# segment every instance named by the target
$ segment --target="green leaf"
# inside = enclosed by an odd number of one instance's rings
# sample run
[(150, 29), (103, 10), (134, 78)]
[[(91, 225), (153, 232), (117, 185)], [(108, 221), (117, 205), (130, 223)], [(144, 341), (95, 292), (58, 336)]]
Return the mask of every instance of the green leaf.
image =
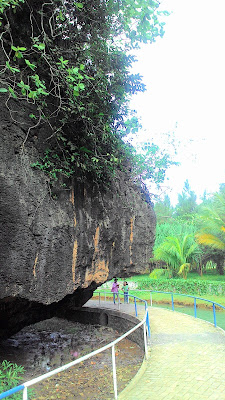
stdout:
[(36, 119), (36, 116), (32, 113), (28, 115), (30, 116), (29, 117), (32, 119)]
[(84, 90), (85, 89), (85, 85), (83, 83), (79, 83), (78, 86), (81, 90)]
[(39, 50), (44, 50), (45, 48), (45, 44), (44, 43), (40, 43), (38, 44), (34, 44), (33, 47), (37, 48)]
[(80, 148), (80, 151), (82, 151), (86, 153), (92, 153), (92, 151), (87, 148), (83, 146)]
[(7, 60), (6, 62), (6, 66), (11, 72), (16, 73), (14, 72), (19, 72), (21, 71), (17, 68), (10, 66), (9, 62)]
[(59, 67), (64, 69), (68, 63), (70, 61), (68, 60), (64, 60), (62, 56), (59, 58), (59, 60), (60, 62), (55, 63), (60, 66)]
[(31, 63), (30, 62), (29, 60), (25, 59), (25, 61), (29, 68), (30, 68), (34, 71), (36, 69), (36, 65)]
[(11, 94), (13, 98), (17, 98), (17, 96), (12, 88), (9, 86), (8, 89)]
[(78, 3), (74, 2), (75, 7), (79, 8), (77, 9), (82, 9), (83, 8), (83, 4), (79, 2)]
[(38, 95), (37, 91), (30, 91), (29, 95), (28, 93), (28, 98), (36, 99), (38, 96)]
[(26, 49), (25, 47), (19, 47), (11, 46), (11, 49), (15, 51), (15, 57), (20, 58), (18, 59), (23, 58), (23, 56), (22, 52), (27, 50)]
[(75, 67), (71, 69), (71, 71), (73, 74), (77, 74), (79, 70), (77, 67)]
[(0, 88), (0, 93), (5, 93), (9, 91), (5, 88)]

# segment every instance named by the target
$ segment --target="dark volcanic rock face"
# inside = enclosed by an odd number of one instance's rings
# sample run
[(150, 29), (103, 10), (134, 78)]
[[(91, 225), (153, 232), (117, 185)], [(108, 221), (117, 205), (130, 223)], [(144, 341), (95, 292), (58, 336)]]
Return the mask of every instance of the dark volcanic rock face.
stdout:
[[(94, 289), (114, 276), (126, 276), (143, 272), (146, 268), (152, 251), (155, 227), (155, 216), (146, 194), (131, 181), (122, 174), (116, 178), (109, 190), (105, 191), (96, 185), (85, 185), (75, 181), (70, 187), (57, 189), (55, 199), (52, 198), (48, 178), (41, 172), (30, 167), (31, 163), (37, 161), (39, 157), (35, 131), (32, 138), (29, 137), (24, 147), (22, 146), (28, 132), (10, 119), (3, 106), (0, 112), (0, 192), (0, 219), (1, 227), (0, 250), (0, 299), (3, 311), (8, 303), (12, 304), (12, 299), (23, 299), (23, 304), (28, 301), (47, 306), (59, 302), (68, 296), (74, 296), (74, 303), (80, 306), (90, 298)], [(19, 110), (17, 118), (23, 121), (23, 111)]]

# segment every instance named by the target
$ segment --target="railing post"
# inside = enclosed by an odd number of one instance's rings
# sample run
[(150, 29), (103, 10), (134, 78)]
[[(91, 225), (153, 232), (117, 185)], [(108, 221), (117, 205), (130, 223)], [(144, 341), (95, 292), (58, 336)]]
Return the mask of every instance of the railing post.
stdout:
[(173, 294), (171, 292), (171, 297), (172, 307), (173, 312), (174, 310), (174, 303)]
[(150, 328), (149, 315), (147, 310), (146, 317), (146, 322), (148, 331), (148, 335), (150, 338), (151, 335)]
[(146, 323), (143, 324), (144, 338), (144, 344), (145, 352), (145, 356), (146, 360), (148, 358), (147, 343), (146, 327)]
[(27, 387), (24, 387), (23, 392), (23, 400), (27, 400), (28, 399), (27, 394)]
[(114, 396), (116, 400), (117, 398), (117, 384), (116, 371), (116, 367), (115, 350), (115, 345), (113, 345), (112, 348), (112, 362), (113, 374), (113, 378), (114, 392)]
[(150, 305), (152, 308), (152, 293), (150, 291)]
[(134, 297), (135, 311), (135, 316), (138, 317), (137, 308), (136, 298)]
[(194, 296), (194, 317), (197, 318), (197, 310), (196, 299)]
[(216, 320), (216, 312), (215, 303), (213, 303), (213, 310), (214, 322), (214, 326), (217, 327)]

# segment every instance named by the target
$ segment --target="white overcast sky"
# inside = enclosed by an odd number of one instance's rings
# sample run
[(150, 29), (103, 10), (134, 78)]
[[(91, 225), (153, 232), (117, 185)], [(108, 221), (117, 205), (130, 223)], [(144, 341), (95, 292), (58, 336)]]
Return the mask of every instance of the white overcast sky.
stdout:
[(141, 139), (152, 138), (157, 143), (162, 133), (169, 132), (174, 132), (178, 144), (178, 153), (177, 160), (181, 162), (180, 167), (172, 167), (168, 174), (168, 179), (165, 183), (164, 188), (169, 188), (168, 193), (173, 203), (177, 202), (177, 193), (181, 193), (185, 180), (188, 179), (191, 187), (199, 197), (205, 190), (210, 193), (218, 190), (219, 184), (225, 182), (225, 169), (224, 165), (225, 151), (225, 13), (225, 0), (164, 0), (159, 8), (173, 12), (170, 16), (165, 18), (165, 37), (156, 39), (156, 43), (146, 46), (137, 53), (138, 61), (134, 66), (133, 72), (141, 74), (147, 87), (147, 92), (135, 95), (131, 104), (137, 111), (142, 121), (143, 129), (141, 133)]

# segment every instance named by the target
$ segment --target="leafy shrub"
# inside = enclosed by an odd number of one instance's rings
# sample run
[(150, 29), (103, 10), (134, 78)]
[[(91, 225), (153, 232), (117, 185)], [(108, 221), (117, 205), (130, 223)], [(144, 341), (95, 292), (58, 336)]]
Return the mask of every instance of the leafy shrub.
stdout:
[(208, 270), (216, 269), (217, 268), (217, 264), (211, 260), (209, 260), (203, 267), (203, 269), (207, 271)]
[(176, 279), (170, 278), (172, 279), (160, 278), (156, 279), (148, 278), (148, 280), (138, 281), (138, 289), (175, 292), (177, 293), (193, 295), (225, 295), (225, 282), (217, 282), (194, 280), (190, 280)]
[[(118, 1), (86, 0), (82, 2), (57, 0), (48, 2), (17, 0), (0, 0), (0, 18), (1, 42), (3, 47), (3, 38), (8, 45), (3, 48), (0, 68), (1, 80), (0, 95), (8, 99), (6, 105), (16, 98), (18, 102), (26, 100), (28, 104), (30, 122), (26, 138), (23, 143), (23, 147), (30, 138), (30, 131), (46, 122), (52, 131), (40, 146), (42, 153), (39, 159), (34, 161), (30, 166), (46, 174), (52, 187), (58, 184), (70, 184), (73, 176), (78, 180), (102, 183), (108, 188), (119, 170), (126, 172), (134, 178), (151, 179), (158, 184), (163, 182), (167, 168), (177, 163), (171, 160), (170, 153), (161, 149), (153, 143), (145, 153), (137, 153), (134, 147), (124, 142), (123, 137), (128, 134), (135, 134), (140, 127), (136, 113), (128, 106), (132, 95), (145, 90), (140, 74), (132, 74), (131, 67), (136, 58), (132, 53), (143, 43), (150, 43), (164, 35), (164, 18), (170, 14), (166, 11), (159, 10), (159, 1)], [(21, 15), (25, 29), (20, 29)]]
[(149, 277), (153, 279), (158, 279), (162, 277), (168, 278), (167, 279), (172, 277), (172, 272), (168, 269), (155, 269), (150, 273)]
[[(0, 364), (0, 393), (4, 392), (20, 384), (20, 381), (25, 371), (23, 367), (5, 360)], [(21, 399), (21, 393), (19, 392), (10, 396), (10, 399), (17, 400)]]

